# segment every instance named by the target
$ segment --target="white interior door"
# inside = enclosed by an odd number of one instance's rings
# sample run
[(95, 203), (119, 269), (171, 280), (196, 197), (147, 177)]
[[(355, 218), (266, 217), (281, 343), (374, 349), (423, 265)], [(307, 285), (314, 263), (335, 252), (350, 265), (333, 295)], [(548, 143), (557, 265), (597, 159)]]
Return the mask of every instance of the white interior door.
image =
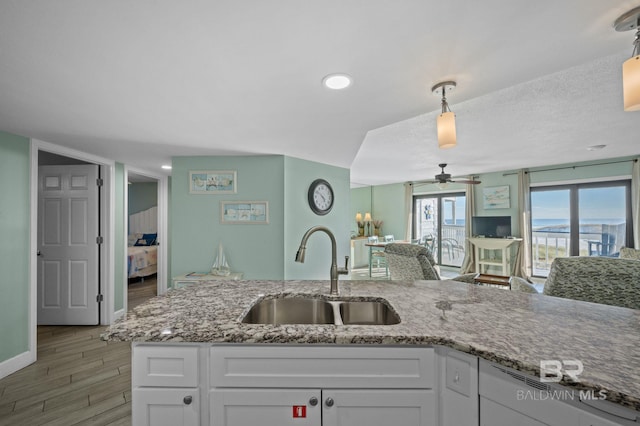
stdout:
[(99, 285), (98, 275), (99, 253), (97, 238), (99, 234), (98, 205), (98, 165), (67, 165), (63, 166), (39, 166), (38, 213), (38, 324), (45, 325), (95, 325), (99, 323), (99, 304), (97, 300)]

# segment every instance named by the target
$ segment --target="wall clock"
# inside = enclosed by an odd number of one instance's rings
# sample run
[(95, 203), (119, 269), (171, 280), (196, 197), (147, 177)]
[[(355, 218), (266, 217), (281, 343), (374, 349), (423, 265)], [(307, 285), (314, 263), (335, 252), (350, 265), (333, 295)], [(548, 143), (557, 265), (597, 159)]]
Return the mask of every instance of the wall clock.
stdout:
[(318, 215), (325, 215), (331, 211), (334, 201), (334, 194), (331, 185), (325, 179), (317, 179), (311, 183), (308, 192), (308, 202), (312, 211)]

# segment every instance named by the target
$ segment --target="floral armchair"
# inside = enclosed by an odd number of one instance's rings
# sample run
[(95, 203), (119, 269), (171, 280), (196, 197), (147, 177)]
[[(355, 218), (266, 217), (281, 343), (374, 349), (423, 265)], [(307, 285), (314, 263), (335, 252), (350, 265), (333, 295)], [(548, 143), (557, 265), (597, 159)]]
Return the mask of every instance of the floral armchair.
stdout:
[[(438, 267), (432, 254), (426, 247), (414, 244), (392, 243), (385, 246), (385, 254), (391, 277), (392, 280), (440, 280), (441, 278), (438, 271)], [(537, 289), (523, 279), (518, 277), (512, 277), (511, 286), (512, 290), (530, 293), (537, 293)], [(476, 283), (474, 278), (476, 274), (473, 273), (456, 276), (453, 280), (472, 284)]]
[(636, 260), (604, 257), (589, 257), (584, 256), (556, 258), (552, 263), (549, 274), (544, 287), (543, 293), (547, 295), (584, 301), (618, 306), (636, 309), (640, 309), (640, 261)]

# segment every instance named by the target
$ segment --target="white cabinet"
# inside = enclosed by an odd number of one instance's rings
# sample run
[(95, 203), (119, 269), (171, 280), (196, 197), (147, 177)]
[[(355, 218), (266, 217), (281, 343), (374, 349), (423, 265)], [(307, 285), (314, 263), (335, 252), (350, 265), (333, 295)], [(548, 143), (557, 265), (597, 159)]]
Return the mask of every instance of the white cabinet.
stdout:
[(480, 400), (480, 426), (546, 426), (545, 424), (538, 421), (519, 412), (501, 405), (491, 400), (481, 397)]
[(479, 409), (478, 398), (478, 358), (447, 348), (437, 347), (440, 382), (440, 425), (477, 426)]
[(433, 416), (436, 398), (432, 390), (401, 390), (337, 389), (320, 390), (308, 389), (282, 389), (216, 388), (210, 392), (211, 426), (242, 426), (256, 424), (267, 426), (300, 425), (307, 426), (416, 426), (437, 425)]
[(133, 343), (132, 373), (132, 424), (136, 426), (163, 426), (200, 425), (201, 404), (199, 387), (200, 377), (199, 369), (200, 347), (195, 345), (173, 345), (143, 344)]
[(580, 393), (579, 389), (540, 382), (537, 378), (480, 359), (479, 366), (479, 385), (481, 426), (511, 426), (515, 425), (530, 426), (610, 426), (639, 425), (634, 419), (638, 418), (637, 412), (603, 400), (592, 400), (589, 392)]
[(360, 268), (368, 266), (368, 262), (369, 248), (364, 245), (368, 242), (367, 237), (357, 237), (350, 240), (351, 253), (350, 260), (351, 264), (351, 268)]
[(200, 397), (198, 388), (191, 389), (187, 388), (134, 388), (132, 392), (132, 400), (134, 401), (132, 413), (132, 424), (136, 426), (196, 426), (200, 425), (200, 408), (199, 399)]
[(210, 396), (210, 426), (236, 426), (259, 425), (267, 426), (274, 425), (317, 426), (321, 424), (321, 396), (319, 390), (299, 389), (254, 389), (240, 388), (236, 389), (224, 388), (211, 389)]
[(411, 390), (394, 390), (372, 389), (360, 390), (352, 389), (348, 390), (322, 390), (323, 405), (322, 410), (323, 422), (321, 426), (438, 426), (436, 413), (437, 397), (434, 390), (419, 389)]
[(134, 343), (132, 369), (132, 417), (134, 426), (183, 425), (240, 426), (252, 424), (286, 426), (361, 426), (638, 426), (637, 412), (607, 401), (587, 400), (574, 388), (559, 386), (552, 387), (532, 376), (445, 347), (352, 345), (277, 345), (170, 343)]
[(366, 425), (373, 426), (438, 426), (435, 372), (435, 351), (431, 348), (417, 348), (290, 346), (250, 346), (218, 345), (211, 348), (210, 407), (211, 426), (241, 426), (256, 421), (265, 426), (293, 425), (334, 426)]

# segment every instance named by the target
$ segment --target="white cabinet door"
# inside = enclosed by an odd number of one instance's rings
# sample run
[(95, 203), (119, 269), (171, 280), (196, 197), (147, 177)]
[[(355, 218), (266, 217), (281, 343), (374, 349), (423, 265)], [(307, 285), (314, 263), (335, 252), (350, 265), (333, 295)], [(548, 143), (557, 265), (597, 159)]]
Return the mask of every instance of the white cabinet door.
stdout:
[(480, 426), (546, 426), (546, 424), (542, 423), (520, 413), (482, 397), (480, 399)]
[(136, 426), (200, 426), (200, 413), (199, 393), (198, 389), (147, 388), (134, 388), (132, 397), (134, 402), (132, 405), (132, 424)]
[(435, 392), (431, 390), (367, 390), (355, 389), (353, 390), (323, 390), (322, 394), (323, 426), (434, 426), (438, 425), (437, 406), (437, 398)]
[(321, 426), (321, 406), (320, 402), (321, 394), (318, 389), (275, 389), (217, 388), (210, 391), (210, 426), (248, 426), (252, 425), (269, 426)]
[(446, 348), (438, 348), (438, 354), (441, 396), (439, 409), (440, 415), (440, 425), (445, 426), (449, 425), (464, 426), (479, 426), (478, 377), (478, 358), (470, 355)]

